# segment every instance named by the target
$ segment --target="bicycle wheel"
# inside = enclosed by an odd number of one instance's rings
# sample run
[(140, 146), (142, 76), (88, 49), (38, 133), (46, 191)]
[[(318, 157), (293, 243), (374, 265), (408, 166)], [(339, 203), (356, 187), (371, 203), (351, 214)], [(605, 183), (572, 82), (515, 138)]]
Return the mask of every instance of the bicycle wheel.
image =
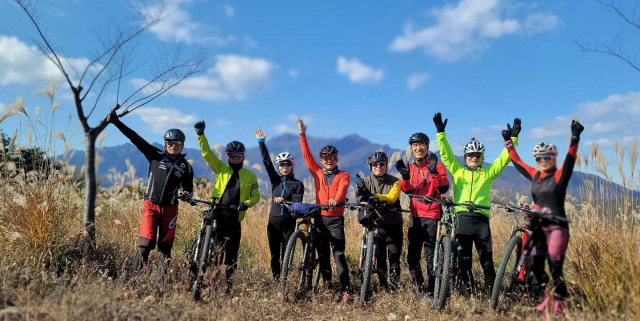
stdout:
[(438, 298), (440, 294), (441, 283), (443, 278), (442, 277), (442, 265), (444, 261), (443, 259), (444, 257), (442, 245), (441, 238), (436, 241), (435, 249), (438, 249), (438, 253), (436, 257), (436, 264), (434, 273), (435, 277), (433, 297), (433, 306), (435, 309), (435, 303)]
[(187, 268), (187, 283), (191, 289), (197, 276), (198, 266), (197, 262), (199, 261), (199, 254), (201, 253), (200, 246), (202, 242), (200, 237), (201, 235), (200, 231), (199, 231), (194, 242), (188, 252), (187, 251), (188, 255), (185, 264)]
[(131, 276), (134, 277), (135, 277), (141, 268), (142, 266), (142, 257), (139, 247), (136, 251), (136, 255), (134, 259), (131, 272)]
[(211, 250), (213, 235), (213, 230), (212, 226), (208, 225), (205, 228), (204, 238), (202, 241), (202, 246), (200, 251), (200, 255), (198, 263), (198, 267), (196, 271), (195, 280), (193, 284), (191, 293), (192, 299), (197, 300), (200, 298), (201, 290), (205, 272), (210, 261)]
[(366, 236), (366, 249), (365, 260), (363, 266), (362, 276), (362, 280), (360, 292), (360, 304), (365, 305), (369, 297), (370, 291), (369, 286), (370, 288), (371, 279), (373, 271), (374, 247), (374, 233), (370, 231)]
[(318, 291), (320, 279), (321, 274), (320, 269), (318, 264), (316, 264), (314, 273), (312, 274), (314, 275), (313, 280), (312, 287), (314, 292)]
[(440, 279), (439, 292), (436, 296), (434, 292), (434, 307), (437, 311), (441, 311), (443, 309), (450, 294), (450, 288), (452, 283), (450, 273), (452, 257), (452, 243), (450, 235), (442, 235), (440, 242), (440, 246), (439, 250), (442, 255), (442, 261), (440, 273)]
[(522, 238), (518, 235), (514, 235), (508, 242), (502, 257), (496, 276), (491, 296), (491, 308), (496, 310), (503, 299), (510, 298), (515, 287), (519, 272), (517, 269), (518, 262), (521, 256), (522, 250)]
[(301, 230), (297, 230), (292, 235), (286, 247), (281, 273), (281, 291), (284, 300), (287, 300), (289, 295), (293, 295), (295, 300), (297, 299), (302, 295), (305, 290), (305, 282), (308, 268), (309, 260), (307, 260), (309, 248), (306, 234)]

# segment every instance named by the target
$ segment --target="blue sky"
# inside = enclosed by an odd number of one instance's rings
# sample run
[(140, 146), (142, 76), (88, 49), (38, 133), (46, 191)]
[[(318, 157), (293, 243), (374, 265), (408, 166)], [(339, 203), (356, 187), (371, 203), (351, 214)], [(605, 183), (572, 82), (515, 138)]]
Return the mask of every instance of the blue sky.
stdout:
[[(187, 52), (206, 52), (204, 71), (158, 99), (122, 119), (149, 141), (160, 141), (162, 133), (171, 126), (187, 129), (187, 147), (197, 147), (191, 124), (205, 119), (210, 142), (222, 144), (234, 139), (256, 146), (253, 130), (261, 127), (270, 137), (295, 130), (295, 117), (308, 119), (310, 136), (341, 137), (354, 132), (372, 141), (403, 149), (410, 134), (420, 130), (435, 138), (432, 115), (439, 110), (449, 121), (447, 132), (456, 153), (473, 136), (486, 143), (488, 160), (496, 157), (502, 148), (500, 130), (515, 117), (523, 118), (522, 148), (528, 153), (535, 143), (545, 140), (556, 142), (561, 150), (566, 149), (571, 117), (578, 117), (585, 125), (584, 141), (600, 141), (602, 147), (611, 149), (613, 138), (628, 146), (640, 133), (640, 91), (637, 84), (640, 73), (611, 56), (582, 52), (576, 42), (609, 40), (620, 34), (631, 54), (640, 47), (633, 41), (636, 31), (596, 1), (534, 1), (490, 0), (349, 2), (306, 1), (242, 1), (158, 0), (145, 2), (153, 8), (163, 2), (168, 10), (166, 19), (139, 39), (136, 54), (140, 61), (151, 59), (159, 46), (180, 42)], [(34, 49), (35, 30), (19, 8), (5, 0), (0, 2), (0, 110), (19, 96), (25, 97), (27, 112), (48, 104), (32, 93), (52, 78), (60, 81), (60, 75)], [(95, 31), (108, 28), (114, 19), (132, 24), (139, 23), (132, 9), (139, 2), (113, 1), (52, 0), (39, 2), (37, 10), (41, 25), (65, 57), (80, 65), (96, 51)], [(76, 117), (65, 82), (60, 82), (58, 118)], [(121, 84), (124, 92), (131, 92), (137, 83), (151, 76), (145, 67)], [(104, 146), (116, 145), (127, 141), (115, 128), (109, 126)], [(103, 117), (115, 102), (113, 90), (100, 104), (95, 114)], [(20, 118), (13, 117), (0, 124), (0, 128), (10, 133), (20, 126)], [(77, 129), (76, 140), (80, 143), (81, 133), (76, 119), (70, 124)]]

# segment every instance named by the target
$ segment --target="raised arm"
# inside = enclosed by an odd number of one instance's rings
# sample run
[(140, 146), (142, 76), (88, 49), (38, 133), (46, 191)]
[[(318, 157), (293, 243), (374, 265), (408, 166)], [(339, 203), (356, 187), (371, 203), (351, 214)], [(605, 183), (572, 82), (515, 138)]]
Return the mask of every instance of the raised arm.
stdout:
[(572, 136), (568, 152), (564, 161), (562, 168), (557, 172), (561, 173), (559, 178), (555, 180), (560, 184), (567, 186), (568, 184), (574, 168), (577, 157), (578, 143), (579, 145), (580, 135), (584, 128), (578, 121), (574, 120), (573, 119), (571, 127), (572, 132)]
[(523, 161), (522, 161), (513, 145), (512, 140), (505, 142), (505, 146), (508, 151), (508, 154), (516, 169), (526, 178), (531, 181), (538, 171), (538, 170), (528, 165)]
[(197, 135), (199, 146), (202, 152), (202, 156), (215, 173), (218, 174), (224, 167), (228, 165), (221, 161), (211, 149), (207, 139), (204, 133), (205, 123), (202, 121), (195, 124), (194, 126)]
[(308, 168), (312, 172), (310, 173), (314, 174), (322, 169), (321, 168), (314, 158), (309, 148), (308, 143), (306, 137), (306, 126), (301, 119), (296, 120), (300, 130), (300, 144), (304, 160)]
[(114, 124), (131, 142), (135, 146), (142, 152), (145, 157), (149, 160), (159, 153), (161, 150), (153, 146), (146, 141), (134, 131), (122, 123), (114, 110), (107, 116), (107, 121)]
[(444, 132), (437, 133), (438, 147), (440, 151), (441, 161), (446, 167), (452, 175), (460, 170), (464, 169), (463, 165), (458, 162), (456, 158), (446, 137), (446, 133)]
[(265, 166), (268, 175), (272, 184), (276, 184), (280, 182), (280, 177), (273, 164), (265, 142), (266, 138), (266, 134), (264, 134), (259, 128), (255, 133), (259, 144), (261, 153), (263, 158), (263, 162)]
[[(505, 148), (504, 148), (498, 158), (493, 161), (489, 169), (489, 178), (496, 178), (508, 164), (511, 160), (509, 155), (509, 151)], [(513, 143), (514, 148), (518, 146), (518, 137), (511, 137), (511, 140)]]

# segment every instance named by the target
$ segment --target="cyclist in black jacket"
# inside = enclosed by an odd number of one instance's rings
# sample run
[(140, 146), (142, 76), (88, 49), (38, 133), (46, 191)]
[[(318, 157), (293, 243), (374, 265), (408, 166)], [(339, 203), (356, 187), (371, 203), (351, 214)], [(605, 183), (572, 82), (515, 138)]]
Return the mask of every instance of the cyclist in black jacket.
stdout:
[(289, 152), (283, 152), (277, 155), (275, 161), (278, 166), (278, 170), (275, 169), (265, 143), (266, 135), (259, 128), (255, 133), (258, 140), (264, 164), (272, 186), (272, 205), (269, 216), (269, 222), (267, 228), (267, 233), (271, 255), (271, 268), (274, 281), (278, 282), (280, 274), (280, 262), (283, 258), (286, 245), (295, 228), (295, 219), (285, 207), (275, 206), (284, 200), (288, 201), (292, 200), (293, 195), (300, 195), (300, 200), (304, 193), (304, 187), (303, 183), (295, 178), (293, 171), (294, 159)]
[(145, 193), (138, 240), (137, 245), (143, 260), (143, 264), (147, 262), (150, 251), (157, 245), (161, 254), (160, 264), (171, 257), (171, 251), (175, 235), (178, 210), (178, 200), (177, 193), (181, 184), (184, 191), (184, 200), (189, 201), (193, 193), (193, 181), (194, 175), (191, 165), (185, 158), (186, 154), (181, 154), (185, 139), (184, 133), (178, 129), (170, 129), (164, 134), (165, 150), (163, 151), (151, 145), (131, 129), (122, 123), (114, 110), (108, 115), (107, 121), (114, 124), (144, 155), (149, 162), (147, 186)]

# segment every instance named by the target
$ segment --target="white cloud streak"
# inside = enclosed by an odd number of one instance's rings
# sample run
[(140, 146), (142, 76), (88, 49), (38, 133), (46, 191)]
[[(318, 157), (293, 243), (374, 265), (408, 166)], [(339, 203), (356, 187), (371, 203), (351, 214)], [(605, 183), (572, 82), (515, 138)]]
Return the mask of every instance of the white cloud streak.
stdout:
[(395, 38), (390, 46), (390, 50), (400, 52), (406, 52), (420, 47), (429, 55), (441, 61), (452, 62), (459, 60), (467, 56), (476, 55), (485, 50), (489, 45), (489, 40), (516, 33), (524, 27), (526, 34), (533, 34), (548, 31), (556, 27), (557, 17), (551, 14), (532, 14), (522, 23), (515, 19), (506, 16), (507, 7), (502, 0), (460, 0), (456, 6), (448, 5), (430, 10), (427, 14), (435, 19), (435, 24), (425, 28), (415, 28), (411, 22), (406, 24), (402, 35)]
[[(0, 85), (15, 84), (26, 84), (40, 86), (47, 84), (49, 80), (54, 80), (60, 82), (65, 81), (64, 76), (54, 63), (50, 61), (47, 57), (40, 53), (35, 46), (30, 46), (18, 39), (17, 37), (0, 35)], [(60, 57), (65, 68), (72, 79), (76, 76), (75, 71), (81, 73), (89, 63), (89, 59), (84, 57), (76, 58)], [(102, 65), (96, 64), (90, 68), (89, 76), (91, 76), (102, 68)]]
[(232, 18), (234, 16), (235, 10), (231, 5), (225, 3), (223, 6), (223, 10), (224, 10), (226, 16), (230, 18)]
[[(260, 58), (253, 58), (235, 55), (218, 55), (214, 66), (209, 69), (205, 75), (189, 77), (168, 92), (174, 95), (190, 98), (194, 98), (207, 101), (244, 100), (248, 95), (270, 87), (271, 75), (275, 65), (267, 60)], [(138, 88), (147, 82), (143, 79), (134, 79), (129, 82), (135, 87)]]
[(209, 25), (194, 21), (192, 17), (184, 7), (192, 2), (191, 0), (164, 0), (151, 5), (144, 5), (140, 4), (136, 5), (137, 9), (142, 13), (143, 19), (141, 23), (145, 24), (159, 17), (163, 17), (160, 21), (151, 27), (150, 30), (159, 40), (167, 42), (182, 42), (188, 44), (213, 45), (223, 46), (237, 40), (233, 35), (221, 36), (215, 26)]
[(406, 81), (407, 87), (408, 89), (412, 91), (416, 89), (422, 85), (422, 84), (430, 79), (430, 75), (426, 73), (417, 73), (409, 76)]
[(183, 113), (176, 109), (170, 108), (148, 107), (140, 107), (133, 112), (132, 114), (139, 116), (141, 120), (150, 126), (152, 132), (159, 133), (164, 133), (169, 129), (174, 128), (178, 128), (186, 132), (192, 130), (194, 123), (198, 120), (195, 116)]
[(347, 76), (350, 81), (354, 83), (370, 84), (374, 84), (379, 82), (383, 77), (385, 73), (381, 70), (377, 70), (369, 66), (363, 64), (357, 59), (348, 59), (343, 56), (339, 56), (337, 60), (337, 73)]

